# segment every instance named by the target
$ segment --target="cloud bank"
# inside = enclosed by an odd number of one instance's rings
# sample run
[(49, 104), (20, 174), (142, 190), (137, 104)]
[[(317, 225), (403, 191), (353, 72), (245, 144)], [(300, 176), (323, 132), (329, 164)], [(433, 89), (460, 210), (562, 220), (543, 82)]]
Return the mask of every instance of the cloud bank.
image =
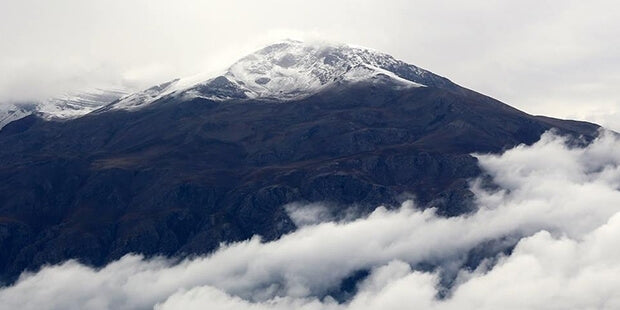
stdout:
[[(24, 274), (15, 285), (0, 289), (0, 307), (27, 309), (340, 309), (462, 309), (619, 309), (620, 303), (620, 252), (617, 246), (620, 240), (620, 141), (614, 134), (604, 133), (588, 147), (570, 149), (562, 137), (547, 133), (533, 146), (519, 146), (500, 155), (478, 155), (482, 167), (500, 188), (491, 191), (472, 181), (478, 209), (472, 214), (448, 218), (436, 215), (433, 209), (419, 211), (410, 200), (393, 212), (381, 207), (364, 218), (330, 221), (321, 205), (312, 205), (305, 214), (298, 205), (289, 208), (296, 220), (305, 225), (298, 230), (275, 241), (263, 242), (257, 237), (247, 241), (223, 246), (212, 255), (176, 262), (163, 259), (147, 259), (131, 254), (98, 270), (70, 261), (60, 265), (47, 267), (34, 274)], [(350, 296), (343, 302), (332, 296), (346, 280), (360, 271), (367, 271), (368, 276), (360, 278)], [(474, 267), (468, 264), (473, 250), (489, 248), (488, 244), (499, 244), (495, 252), (482, 255)], [(452, 284), (446, 287), (443, 280), (446, 273), (452, 274)]]

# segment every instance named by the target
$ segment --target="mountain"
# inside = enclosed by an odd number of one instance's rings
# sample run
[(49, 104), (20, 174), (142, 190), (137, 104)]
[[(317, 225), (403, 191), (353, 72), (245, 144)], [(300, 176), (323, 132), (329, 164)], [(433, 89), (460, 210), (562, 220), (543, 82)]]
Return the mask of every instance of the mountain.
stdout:
[(173, 97), (183, 100), (201, 98), (214, 100), (249, 99), (258, 99), (280, 101), (300, 99), (328, 89), (362, 81), (373, 81), (378, 82), (386, 78), (399, 87), (422, 87), (426, 85), (454, 90), (458, 90), (458, 86), (444, 78), (422, 69), (395, 59), (390, 55), (369, 49), (344, 45), (305, 44), (299, 41), (287, 40), (280, 43), (271, 45), (245, 57), (234, 64), (222, 75), (202, 81), (195, 81), (201, 76), (173, 80), (126, 97), (106, 107), (100, 111), (116, 109), (132, 110), (146, 106), (164, 97)]
[(87, 114), (112, 102), (128, 94), (126, 90), (116, 89), (105, 90), (103, 89), (94, 89), (96, 90), (87, 91), (74, 94), (57, 97), (38, 102), (25, 102), (6, 104), (0, 104), (0, 129), (9, 123), (32, 114), (36, 114), (47, 119), (66, 119), (75, 118)]
[(269, 241), (297, 228), (285, 206), (295, 202), (322, 202), (329, 206), (334, 217), (351, 213), (366, 214), (379, 205), (396, 206), (400, 200), (413, 197), (421, 207), (435, 207), (446, 217), (472, 211), (472, 196), (467, 183), (482, 173), (472, 152), (498, 152), (522, 143), (533, 144), (543, 132), (553, 129), (572, 138), (575, 143), (587, 143), (597, 135), (598, 125), (529, 115), (489, 97), (461, 87), (440, 76), (372, 50), (344, 45), (317, 45), (288, 41), (266, 47), (240, 60), (221, 75), (203, 80), (177, 79), (122, 98), (81, 117), (62, 121), (43, 118), (34, 114), (8, 124), (0, 132), (0, 244), (0, 272), (4, 281), (11, 281), (24, 270), (73, 258), (98, 267), (127, 253), (180, 257), (213, 251), (222, 242), (243, 240), (257, 234)]

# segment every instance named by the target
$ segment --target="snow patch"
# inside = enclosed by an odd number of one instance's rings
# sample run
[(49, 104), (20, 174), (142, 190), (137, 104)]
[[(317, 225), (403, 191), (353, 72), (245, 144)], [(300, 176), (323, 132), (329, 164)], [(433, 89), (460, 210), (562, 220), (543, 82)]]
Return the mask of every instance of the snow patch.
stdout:
[(39, 102), (0, 104), (0, 130), (9, 123), (32, 114), (36, 114), (46, 119), (67, 119), (79, 117), (89, 113), (109, 104), (127, 94), (129, 91), (122, 89), (92, 89), (77, 93), (67, 94), (60, 97), (52, 98)]

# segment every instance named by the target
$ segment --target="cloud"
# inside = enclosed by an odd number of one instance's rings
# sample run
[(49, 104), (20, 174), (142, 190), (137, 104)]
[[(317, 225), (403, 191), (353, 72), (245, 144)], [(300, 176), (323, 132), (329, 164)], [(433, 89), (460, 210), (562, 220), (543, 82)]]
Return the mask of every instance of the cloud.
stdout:
[[(223, 246), (215, 253), (178, 262), (164, 259), (145, 259), (136, 255), (129, 255), (100, 269), (93, 269), (73, 261), (46, 267), (37, 273), (25, 274), (12, 286), (0, 289), (0, 306), (10, 309), (142, 309), (154, 307), (158, 309), (302, 309), (398, 309), (405, 305), (421, 309), (615, 309), (620, 308), (620, 281), (616, 275), (620, 272), (620, 252), (616, 246), (620, 241), (620, 142), (614, 134), (604, 133), (587, 148), (568, 148), (563, 138), (547, 133), (533, 146), (519, 146), (500, 155), (477, 155), (483, 168), (499, 186), (499, 190), (486, 190), (473, 181), (478, 210), (472, 214), (449, 218), (438, 216), (432, 209), (419, 211), (410, 200), (399, 209), (391, 211), (380, 207), (368, 216), (335, 220), (322, 216), (324, 209), (317, 205), (311, 205), (312, 212), (299, 217), (305, 226), (272, 242), (263, 242), (258, 238)], [(502, 247), (490, 254), (473, 270), (466, 263), (468, 253), (495, 240), (516, 240), (505, 245), (516, 245), (511, 253), (502, 255)], [(347, 279), (361, 270), (368, 270), (368, 276), (357, 283), (357, 291), (343, 304), (330, 296)], [(453, 272), (456, 278), (450, 287), (443, 287), (442, 276), (446, 270)], [(288, 211), (297, 212), (302, 208), (298, 205)], [(439, 299), (441, 289), (450, 290)]]
[(620, 132), (620, 110), (614, 109), (606, 110), (598, 109), (600, 110), (593, 111), (585, 116), (584, 119), (587, 119), (613, 131)]
[(437, 277), (432, 274), (412, 271), (408, 263), (394, 261), (375, 269), (367, 280), (360, 284), (360, 290), (349, 304), (338, 304), (331, 300), (282, 297), (263, 302), (253, 303), (225, 293), (213, 287), (205, 286), (174, 294), (163, 303), (158, 305), (155, 309), (201, 309), (207, 306), (211, 309), (339, 309), (345, 310), (382, 309), (401, 309), (405, 307), (417, 309), (442, 310), (473, 309), (616, 309), (620, 306), (620, 279), (616, 276), (620, 270), (620, 252), (616, 250), (620, 232), (620, 215), (615, 215), (605, 224), (584, 236), (582, 241), (565, 238), (554, 238), (546, 230), (523, 239), (510, 256), (503, 258), (494, 268), (487, 272), (476, 271), (463, 276), (464, 280), (455, 290), (450, 298), (443, 300), (435, 299)]
[(284, 206), (289, 216), (293, 221), (297, 227), (307, 226), (329, 221), (334, 219), (334, 215), (329, 211), (331, 209), (320, 203), (305, 204), (297, 203), (292, 203)]

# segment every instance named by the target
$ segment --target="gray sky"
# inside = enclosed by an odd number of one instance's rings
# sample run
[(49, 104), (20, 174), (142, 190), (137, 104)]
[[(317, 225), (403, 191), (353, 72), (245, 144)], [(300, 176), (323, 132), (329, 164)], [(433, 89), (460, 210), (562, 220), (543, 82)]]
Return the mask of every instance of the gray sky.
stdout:
[(620, 5), (615, 1), (528, 0), (514, 1), (471, 0), (467, 1), (311, 1), (271, 0), (256, 1), (124, 0), (93, 1), (75, 0), (2, 0), (0, 7), (0, 102), (39, 99), (85, 88), (123, 86), (139, 89), (174, 77), (221, 70), (243, 55), (271, 42), (286, 38), (338, 41), (374, 48), (447, 77), (460, 84), (491, 96), (531, 113), (593, 120), (620, 124)]

